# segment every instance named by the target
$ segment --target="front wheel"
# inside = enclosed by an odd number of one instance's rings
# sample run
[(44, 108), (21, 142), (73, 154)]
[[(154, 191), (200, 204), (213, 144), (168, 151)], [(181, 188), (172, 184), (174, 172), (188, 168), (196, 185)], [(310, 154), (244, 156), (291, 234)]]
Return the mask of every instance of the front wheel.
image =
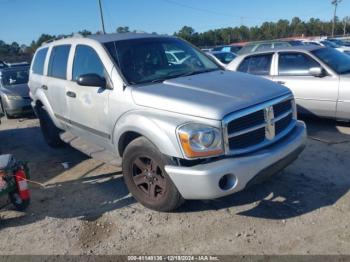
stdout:
[(184, 201), (177, 189), (168, 175), (165, 171), (164, 166), (171, 163), (170, 159), (162, 154), (150, 141), (143, 137), (139, 137), (130, 143), (125, 150), (123, 157), (123, 173), (125, 182), (129, 190), (136, 200), (148, 208), (158, 211), (171, 211), (179, 207)]

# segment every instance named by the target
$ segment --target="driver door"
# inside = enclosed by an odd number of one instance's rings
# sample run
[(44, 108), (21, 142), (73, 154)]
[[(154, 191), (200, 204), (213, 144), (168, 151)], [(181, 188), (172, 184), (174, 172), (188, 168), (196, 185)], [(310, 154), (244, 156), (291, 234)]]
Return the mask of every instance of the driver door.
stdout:
[(101, 146), (107, 145), (111, 138), (110, 133), (110, 128), (108, 124), (109, 104), (109, 95), (111, 91), (103, 87), (97, 86), (82, 86), (77, 84), (78, 77), (85, 74), (96, 74), (106, 79), (108, 77), (104, 66), (96, 51), (92, 47), (85, 45), (77, 45), (75, 48), (75, 52), (72, 67), (72, 79), (66, 89), (67, 102), (69, 110), (69, 124), (72, 131), (78, 136), (85, 137)]

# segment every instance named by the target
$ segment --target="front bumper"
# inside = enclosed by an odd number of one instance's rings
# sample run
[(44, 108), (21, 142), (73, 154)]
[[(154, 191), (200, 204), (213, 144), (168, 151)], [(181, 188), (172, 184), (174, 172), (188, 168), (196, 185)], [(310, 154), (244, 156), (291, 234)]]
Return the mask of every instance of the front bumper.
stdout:
[[(284, 138), (272, 145), (255, 153), (239, 157), (227, 158), (213, 162), (190, 167), (172, 166), (165, 166), (165, 170), (169, 175), (182, 196), (186, 199), (212, 199), (222, 197), (242, 190), (250, 184), (264, 177), (278, 172), (295, 160), (302, 151), (305, 146), (306, 138), (306, 127), (303, 122), (298, 121), (294, 129)], [(230, 178), (234, 178), (228, 188), (223, 189), (219, 185), (220, 179), (225, 175), (229, 175)]]
[(8, 99), (6, 102), (5, 109), (7, 114), (12, 116), (15, 115), (19, 115), (28, 113), (32, 113), (33, 111), (31, 104), (31, 100), (30, 99), (12, 100)]

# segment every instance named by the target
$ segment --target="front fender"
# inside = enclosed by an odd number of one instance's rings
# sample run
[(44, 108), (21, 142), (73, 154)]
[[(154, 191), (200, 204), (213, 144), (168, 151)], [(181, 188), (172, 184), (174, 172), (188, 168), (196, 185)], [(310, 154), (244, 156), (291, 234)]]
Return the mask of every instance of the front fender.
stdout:
[(156, 112), (138, 110), (130, 111), (123, 115), (117, 122), (114, 129), (113, 136), (113, 142), (117, 147), (123, 134), (127, 132), (135, 132), (145, 137), (153, 143), (163, 154), (174, 157), (183, 158), (183, 155), (177, 140), (176, 135), (176, 127), (182, 123), (183, 119), (171, 116)]

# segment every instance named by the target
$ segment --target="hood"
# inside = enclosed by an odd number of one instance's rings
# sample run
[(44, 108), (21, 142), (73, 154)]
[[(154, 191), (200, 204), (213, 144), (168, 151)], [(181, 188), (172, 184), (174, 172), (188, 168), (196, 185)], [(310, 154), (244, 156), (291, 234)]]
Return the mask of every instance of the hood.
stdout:
[(17, 95), (23, 97), (29, 97), (29, 89), (28, 84), (19, 84), (17, 85), (13, 85), (5, 87), (2, 89), (6, 94), (10, 94)]
[(134, 101), (137, 105), (169, 111), (189, 115), (205, 118), (220, 120), (229, 113), (267, 101), (290, 92), (288, 89), (269, 80), (263, 78), (242, 73), (227, 71), (215, 71), (213, 72), (200, 74), (187, 77), (181, 77), (174, 79), (167, 80), (162, 83), (141, 86), (133, 88), (132, 93)]

